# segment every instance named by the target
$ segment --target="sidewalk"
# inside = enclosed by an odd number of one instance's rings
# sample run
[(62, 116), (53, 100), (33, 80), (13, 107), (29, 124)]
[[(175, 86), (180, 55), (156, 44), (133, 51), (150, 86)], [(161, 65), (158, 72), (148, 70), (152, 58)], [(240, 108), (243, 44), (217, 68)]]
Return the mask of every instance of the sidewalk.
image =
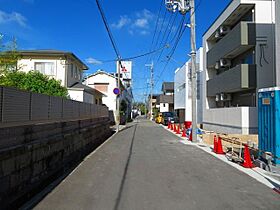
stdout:
[(184, 209), (280, 209), (280, 197), (269, 188), (248, 176), (193, 145), (182, 145), (181, 139), (158, 125), (146, 120), (141, 119), (139, 123), (128, 124), (126, 128), (114, 136), (92, 154), (48, 195), (34, 209), (107, 209), (117, 210), (170, 209), (179, 210)]

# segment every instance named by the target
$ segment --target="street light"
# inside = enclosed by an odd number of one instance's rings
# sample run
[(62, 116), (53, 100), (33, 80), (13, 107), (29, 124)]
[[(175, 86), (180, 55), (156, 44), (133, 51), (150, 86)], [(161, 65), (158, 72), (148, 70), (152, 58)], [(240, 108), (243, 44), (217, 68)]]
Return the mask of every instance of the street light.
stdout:
[[(169, 11), (174, 12), (178, 11), (183, 15), (190, 11), (190, 24), (188, 24), (188, 28), (189, 26), (191, 30), (191, 54), (190, 52), (191, 58), (191, 66), (192, 74), (191, 78), (192, 84), (192, 133), (192, 138), (193, 142), (197, 142), (197, 137), (196, 133), (197, 127), (197, 104), (196, 100), (197, 95), (196, 88), (197, 83), (196, 78), (196, 46), (195, 25), (195, 0), (165, 0), (166, 7)], [(188, 97), (186, 91), (186, 101)], [(187, 73), (186, 76), (187, 78)]]

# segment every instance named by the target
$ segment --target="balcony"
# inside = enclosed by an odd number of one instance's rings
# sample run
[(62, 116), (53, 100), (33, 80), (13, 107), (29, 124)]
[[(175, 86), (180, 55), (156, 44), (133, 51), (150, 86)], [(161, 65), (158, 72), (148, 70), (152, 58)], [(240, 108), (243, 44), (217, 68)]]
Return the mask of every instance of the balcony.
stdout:
[(226, 58), (231, 59), (239, 55), (248, 50), (256, 45), (256, 34), (255, 23), (247, 22), (241, 22), (233, 28), (229, 33), (218, 42), (208, 51), (207, 56), (207, 68), (212, 68), (215, 66), (216, 62), (220, 60), (222, 58)]
[(256, 88), (256, 65), (242, 64), (241, 64), (227, 71), (226, 71), (207, 81), (207, 97), (214, 96), (219, 93), (231, 93)]

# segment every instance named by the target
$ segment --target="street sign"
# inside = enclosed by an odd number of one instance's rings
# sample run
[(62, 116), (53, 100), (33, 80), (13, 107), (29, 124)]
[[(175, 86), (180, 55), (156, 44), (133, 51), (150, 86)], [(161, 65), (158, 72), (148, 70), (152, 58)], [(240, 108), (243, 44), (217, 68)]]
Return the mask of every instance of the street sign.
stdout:
[(119, 95), (120, 93), (120, 89), (119, 88), (115, 88), (114, 87), (113, 92), (115, 95)]

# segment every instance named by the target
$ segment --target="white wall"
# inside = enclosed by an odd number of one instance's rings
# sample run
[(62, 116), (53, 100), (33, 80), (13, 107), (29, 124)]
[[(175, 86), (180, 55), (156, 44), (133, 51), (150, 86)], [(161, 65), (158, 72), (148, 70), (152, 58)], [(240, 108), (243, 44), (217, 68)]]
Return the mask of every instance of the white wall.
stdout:
[(179, 68), (175, 71), (174, 86), (174, 108), (175, 110), (180, 109), (185, 109), (185, 103), (186, 81), (185, 77), (186, 71), (186, 66), (184, 65), (183, 67)]
[[(52, 75), (53, 78), (57, 80), (60, 80), (62, 85), (65, 86), (66, 86), (65, 75), (65, 60), (47, 59), (31, 59), (23, 58), (18, 61), (18, 67), (21, 71), (28, 72), (34, 70), (35, 66), (35, 62), (53, 62), (54, 64), (54, 71), (55, 75)], [(50, 76), (49, 74), (48, 76)]]
[(169, 112), (169, 104), (167, 103), (160, 103), (160, 112)]
[(103, 98), (102, 96), (102, 101), (108, 108), (110, 110), (115, 112), (116, 110), (116, 96), (113, 92), (113, 89), (118, 86), (117, 85), (116, 79), (112, 77), (105, 74), (97, 74), (97, 75), (87, 78), (84, 82), (84, 84), (92, 88), (96, 88), (94, 87), (94, 83), (108, 83), (108, 90), (107, 92), (103, 92), (104, 94)]
[(84, 101), (84, 95), (82, 90), (68, 90), (68, 93), (71, 99), (76, 101), (85, 102), (87, 101)]
[(248, 134), (251, 132), (255, 133), (257, 132), (258, 124), (258, 115), (257, 108), (255, 107), (234, 107), (232, 108), (220, 108), (207, 110), (204, 112), (203, 119), (203, 123), (204, 129), (211, 131), (220, 132), (220, 133), (237, 134)]
[(62, 86), (69, 87), (75, 83), (81, 81), (82, 71), (74, 62), (73, 65), (77, 66), (78, 72), (80, 75), (80, 77), (73, 77), (71, 76), (71, 72), (70, 65), (67, 63), (72, 63), (69, 61), (64, 60), (66, 59), (58, 59), (60, 58), (54, 59), (49, 58), (51, 59), (45, 58), (47, 59), (29, 58), (23, 58), (19, 60), (18, 61), (18, 67), (21, 71), (28, 72), (34, 70), (36, 61), (37, 62), (50, 62), (54, 63), (54, 75), (47, 75), (57, 80), (60, 80)]
[[(192, 91), (191, 87), (190, 68), (189, 66), (192, 60), (188, 60), (185, 65), (175, 71), (174, 86), (174, 105), (175, 109), (185, 109), (185, 121), (191, 121), (192, 119)], [(201, 97), (197, 99), (197, 117), (198, 123), (202, 123), (203, 105), (203, 77), (202, 73), (203, 69), (203, 49), (202, 47), (197, 50), (197, 56), (196, 61), (198, 69), (197, 70), (197, 78), (201, 80), (199, 93)], [(186, 98), (186, 91), (187, 93), (187, 101)], [(188, 72), (187, 74), (186, 76), (186, 72)]]

